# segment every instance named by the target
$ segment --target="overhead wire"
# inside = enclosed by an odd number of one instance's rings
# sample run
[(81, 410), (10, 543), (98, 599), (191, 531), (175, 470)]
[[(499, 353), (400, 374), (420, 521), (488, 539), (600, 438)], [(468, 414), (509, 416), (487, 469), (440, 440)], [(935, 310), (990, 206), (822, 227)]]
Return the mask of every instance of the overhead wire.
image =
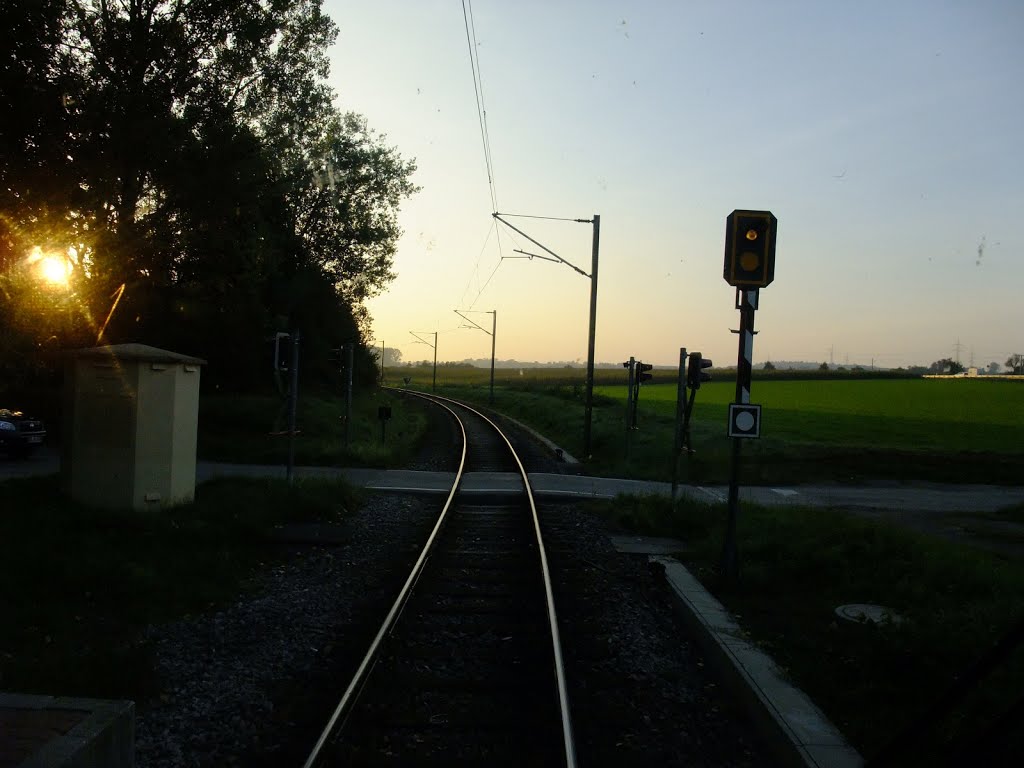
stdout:
[(492, 203), (497, 211), (497, 198), (496, 185), (494, 177), (494, 167), (489, 134), (489, 125), (487, 119), (487, 113), (482, 82), (482, 71), (479, 59), (479, 46), (475, 30), (475, 23), (471, 0), (468, 0), (469, 18), (473, 41), (473, 50), (472, 54), (475, 61), (481, 110), (484, 139), (484, 145), (487, 163), (490, 169), (489, 176), (492, 193)]
[(475, 29), (475, 23), (472, 19), (472, 13), (471, 0), (462, 0), (467, 42), (474, 85), (474, 92), (477, 108), (479, 124), (493, 212), (498, 210), (496, 189), (494, 178), (493, 165), (486, 119), (486, 110), (484, 100)]
[[(498, 207), (493, 158), (491, 149), (486, 107), (482, 82), (482, 73), (480, 65), (476, 32), (471, 0), (462, 0), (463, 14), (477, 109), (479, 126), (487, 176), (492, 212), (496, 212)], [(465, 304), (465, 297), (475, 277), (477, 282), (477, 294), (468, 307), (474, 306), (495, 275), (504, 260), (501, 233), (500, 229), (494, 222), (494, 230), (499, 254), (499, 258), (494, 268), (481, 286), (479, 280), (480, 258), (489, 241), (490, 231), (482, 249), (476, 260), (472, 274), (463, 293), (461, 303)]]

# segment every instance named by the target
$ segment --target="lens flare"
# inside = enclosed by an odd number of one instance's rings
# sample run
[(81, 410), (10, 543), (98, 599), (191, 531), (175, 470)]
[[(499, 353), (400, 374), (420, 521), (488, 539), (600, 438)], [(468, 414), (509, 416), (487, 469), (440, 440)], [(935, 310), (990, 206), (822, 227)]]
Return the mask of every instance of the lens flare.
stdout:
[(72, 267), (70, 260), (64, 255), (58, 253), (44, 252), (41, 247), (35, 246), (30, 252), (25, 262), (31, 266), (37, 276), (48, 285), (55, 287), (66, 287), (69, 283)]
[(58, 256), (45, 256), (38, 263), (37, 269), (39, 274), (45, 282), (53, 286), (62, 287), (67, 285), (70, 277), (71, 265), (67, 260)]

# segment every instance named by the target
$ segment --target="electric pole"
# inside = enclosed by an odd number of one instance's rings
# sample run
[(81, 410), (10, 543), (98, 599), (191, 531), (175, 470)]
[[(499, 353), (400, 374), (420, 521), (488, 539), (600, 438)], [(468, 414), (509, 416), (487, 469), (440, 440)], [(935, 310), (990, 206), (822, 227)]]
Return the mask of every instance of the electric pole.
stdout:
[(434, 341), (433, 344), (423, 338), (419, 334), (421, 333), (429, 335), (430, 332), (415, 332), (409, 331), (412, 336), (417, 339), (417, 343), (422, 343), (432, 347), (434, 351), (433, 376), (432, 383), (432, 392), (436, 391), (436, 380), (437, 358), (437, 341), (438, 333), (437, 331), (433, 332)]
[[(535, 258), (563, 263), (591, 281), (588, 344), (588, 356), (585, 392), (585, 417), (583, 443), (583, 456), (591, 459), (593, 396), (598, 278), (600, 231), (600, 215), (596, 214), (590, 219), (562, 219), (566, 221), (592, 224), (592, 270), (590, 274), (569, 262), (518, 228), (505, 221), (502, 216), (510, 216), (514, 214), (500, 214), (496, 212), (491, 215), (503, 224), (524, 237), (550, 255), (550, 258), (517, 250), (531, 260)], [(552, 218), (546, 217), (527, 216), (516, 214), (528, 218)]]
[[(489, 404), (493, 406), (494, 400), (495, 355), (496, 345), (496, 310), (485, 311), (461, 310), (455, 310), (454, 312), (471, 325), (463, 327), (474, 327), (490, 335), (492, 340), (491, 351), (490, 383)], [(477, 312), (483, 314), (492, 314), (492, 330), (489, 332), (484, 328), (463, 314), (465, 312)]]

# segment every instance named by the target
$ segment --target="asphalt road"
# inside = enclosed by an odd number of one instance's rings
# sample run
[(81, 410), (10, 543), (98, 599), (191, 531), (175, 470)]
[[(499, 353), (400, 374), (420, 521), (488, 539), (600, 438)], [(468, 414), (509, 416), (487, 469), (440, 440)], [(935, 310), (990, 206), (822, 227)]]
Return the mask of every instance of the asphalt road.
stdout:
[[(741, 488), (741, 500), (764, 505), (794, 505), (889, 513), (890, 518), (911, 515), (990, 514), (1008, 506), (1024, 503), (1024, 486), (1005, 486), (923, 483), (912, 485), (880, 483), (864, 485), (837, 485), (751, 486)], [(572, 498), (609, 498), (622, 493), (670, 494), (669, 483), (571, 475), (533, 473), (531, 478), (539, 494)], [(451, 473), (396, 470), (350, 469), (297, 467), (296, 476), (343, 476), (355, 485), (374, 489), (432, 493), (445, 491), (450, 485)], [(56, 474), (59, 470), (59, 457), (51, 447), (23, 460), (12, 460), (0, 455), (0, 482), (12, 478)], [(285, 467), (207, 462), (197, 464), (197, 481), (202, 482), (216, 476), (285, 476)], [(471, 492), (513, 490), (516, 486), (515, 476), (508, 473), (471, 473), (464, 481), (464, 489)], [(726, 485), (683, 486), (681, 492), (689, 497), (706, 502), (726, 502), (728, 491)]]
[[(879, 483), (859, 485), (750, 486), (741, 488), (741, 500), (767, 506), (792, 505), (841, 510), (869, 518), (885, 520), (907, 528), (1015, 556), (1024, 556), (1024, 525), (999, 518), (994, 513), (1009, 506), (1024, 504), (1024, 486), (1003, 486), (923, 483), (912, 485)], [(531, 480), (538, 495), (562, 499), (611, 498), (622, 493), (668, 495), (671, 491), (669, 483), (560, 474), (532, 473)], [(296, 477), (343, 477), (356, 486), (370, 489), (442, 494), (450, 488), (452, 473), (401, 470), (347, 469), (320, 467), (296, 467)], [(53, 475), (59, 471), (59, 456), (51, 446), (24, 460), (12, 460), (0, 455), (0, 481), (21, 477)], [(223, 476), (285, 476), (285, 467), (205, 462), (197, 463), (197, 482)], [(463, 491), (480, 494), (517, 490), (519, 480), (511, 473), (470, 473), (463, 479)], [(682, 486), (679, 493), (700, 502), (726, 503), (728, 494), (727, 486)]]

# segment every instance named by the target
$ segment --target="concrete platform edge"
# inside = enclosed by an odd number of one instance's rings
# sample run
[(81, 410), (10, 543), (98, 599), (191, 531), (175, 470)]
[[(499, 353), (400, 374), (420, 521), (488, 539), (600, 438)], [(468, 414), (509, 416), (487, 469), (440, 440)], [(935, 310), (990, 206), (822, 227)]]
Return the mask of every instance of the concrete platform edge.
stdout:
[(89, 713), (84, 719), (65, 734), (46, 743), (33, 755), (21, 762), (18, 768), (134, 768), (135, 708), (134, 702), (126, 700), (105, 700), (67, 697), (0, 693), (0, 707), (19, 709), (84, 711)]
[(859, 768), (864, 765), (863, 759), (825, 715), (804, 693), (785, 680), (772, 660), (742, 636), (742, 630), (727, 611), (680, 562), (669, 556), (653, 555), (649, 561), (663, 565), (668, 583), (679, 599), (681, 615), (694, 630), (694, 634), (708, 658), (719, 670), (722, 678), (748, 712), (760, 736), (782, 765), (804, 768)]

